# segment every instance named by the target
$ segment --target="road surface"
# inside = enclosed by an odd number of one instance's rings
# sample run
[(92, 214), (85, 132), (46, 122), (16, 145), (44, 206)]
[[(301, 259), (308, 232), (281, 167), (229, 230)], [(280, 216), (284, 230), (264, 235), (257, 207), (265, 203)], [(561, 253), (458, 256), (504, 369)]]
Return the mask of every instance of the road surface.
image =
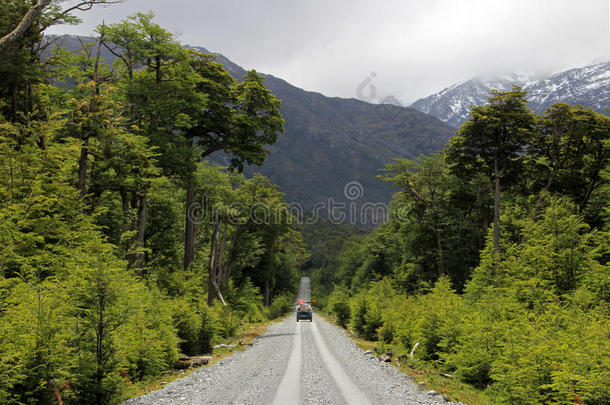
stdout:
[[(432, 396), (420, 391), (408, 377), (390, 365), (381, 362), (356, 347), (342, 329), (328, 323), (314, 313), (313, 322), (296, 322), (294, 315), (269, 327), (267, 331), (256, 339), (253, 347), (222, 360), (212, 366), (199, 368), (188, 376), (170, 383), (161, 390), (127, 401), (124, 405), (181, 404), (388, 404), (432, 404), (447, 403), (439, 396)], [(299, 299), (310, 300), (310, 281), (305, 276), (301, 281)]]

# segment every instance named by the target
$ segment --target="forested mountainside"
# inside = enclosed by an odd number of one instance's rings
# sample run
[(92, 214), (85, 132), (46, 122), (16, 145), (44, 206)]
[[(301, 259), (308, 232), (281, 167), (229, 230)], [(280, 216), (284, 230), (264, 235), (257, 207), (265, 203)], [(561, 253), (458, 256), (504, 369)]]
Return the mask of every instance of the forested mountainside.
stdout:
[[(319, 202), (327, 203), (329, 196), (340, 202), (345, 202), (344, 187), (349, 181), (356, 181), (362, 184), (364, 191), (362, 201), (381, 202), (387, 203), (396, 188), (377, 179), (382, 167), (396, 157), (412, 158), (442, 149), (455, 130), (435, 118), (414, 109), (388, 105), (375, 105), (358, 100), (330, 97), (298, 88), (279, 78), (265, 74), (265, 85), (282, 101), (281, 112), (286, 121), (285, 133), (268, 149), (272, 152), (262, 167), (246, 165), (245, 172), (249, 175), (258, 172), (270, 178), (286, 195), (287, 201), (302, 204), (307, 211)], [(50, 37), (70, 50), (77, 50), (82, 42), (92, 42), (92, 38), (63, 37)], [(241, 80), (246, 71), (218, 53), (217, 61), (223, 64), (235, 79)], [(114, 56), (106, 51), (103, 55), (109, 64), (114, 60)], [(203, 47), (187, 47), (201, 52), (210, 53)], [(215, 157), (215, 161), (222, 162), (222, 158)]]

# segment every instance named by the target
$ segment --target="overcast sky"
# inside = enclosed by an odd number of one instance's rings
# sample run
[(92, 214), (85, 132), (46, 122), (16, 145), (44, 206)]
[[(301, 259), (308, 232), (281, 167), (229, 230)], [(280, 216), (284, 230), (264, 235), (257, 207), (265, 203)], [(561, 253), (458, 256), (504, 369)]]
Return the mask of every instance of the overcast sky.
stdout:
[(95, 26), (104, 20), (108, 25), (136, 12), (153, 10), (160, 25), (177, 35), (182, 43), (201, 46), (224, 55), (246, 69), (254, 68), (261, 72), (270, 73), (306, 90), (317, 91), (329, 96), (356, 97), (359, 85), (369, 77), (377, 92), (377, 99), (393, 96), (405, 105), (454, 83), (482, 73), (514, 71), (542, 75), (584, 65), (596, 60), (610, 58), (609, 0), (294, 0), (127, 0), (123, 3), (82, 13), (83, 23), (79, 25), (54, 27), (50, 32), (86, 35), (92, 34)]

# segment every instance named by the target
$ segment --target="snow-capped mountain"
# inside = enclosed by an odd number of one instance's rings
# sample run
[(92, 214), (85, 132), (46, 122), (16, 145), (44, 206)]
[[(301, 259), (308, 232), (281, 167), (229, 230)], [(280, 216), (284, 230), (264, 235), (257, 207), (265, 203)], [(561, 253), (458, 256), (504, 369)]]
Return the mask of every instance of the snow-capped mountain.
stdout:
[(524, 88), (528, 93), (529, 106), (536, 112), (542, 112), (548, 107), (558, 102), (566, 102), (570, 104), (577, 104), (592, 108), (600, 113), (606, 113), (605, 109), (610, 107), (610, 62), (604, 62), (562, 72), (532, 84)]
[(549, 106), (559, 101), (591, 107), (597, 111), (605, 113), (604, 109), (610, 107), (610, 62), (602, 62), (558, 73), (546, 78), (536, 80), (531, 76), (520, 74), (501, 76), (476, 77), (470, 80), (457, 83), (435, 94), (418, 100), (411, 105), (414, 109), (433, 115), (452, 126), (458, 127), (467, 119), (471, 105), (481, 105), (486, 103), (491, 90), (505, 91), (511, 89), (513, 85), (518, 85), (528, 91), (529, 106), (537, 113), (541, 113)]
[(511, 89), (514, 83), (524, 87), (533, 81), (528, 75), (515, 75), (496, 75), (478, 76), (470, 80), (459, 82), (451, 86), (444, 89), (440, 92), (414, 102), (410, 107), (414, 108), (420, 111), (434, 116), (454, 127), (459, 127), (466, 118), (469, 112), (471, 105), (479, 105), (483, 104), (487, 101), (490, 91), (493, 89), (502, 91)]

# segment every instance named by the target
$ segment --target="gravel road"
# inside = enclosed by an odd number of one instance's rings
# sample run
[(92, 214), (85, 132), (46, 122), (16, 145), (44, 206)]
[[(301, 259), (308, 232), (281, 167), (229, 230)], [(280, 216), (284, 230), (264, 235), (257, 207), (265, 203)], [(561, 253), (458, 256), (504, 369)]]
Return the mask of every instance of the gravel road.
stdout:
[[(213, 365), (196, 370), (188, 376), (170, 383), (161, 390), (126, 401), (124, 405), (181, 404), (433, 404), (446, 403), (439, 395), (431, 396), (419, 390), (410, 378), (392, 366), (379, 361), (371, 355), (367, 355), (353, 343), (342, 329), (330, 324), (314, 314), (313, 322), (295, 322), (294, 316), (270, 326), (265, 333), (256, 338), (253, 346)], [(300, 298), (309, 299), (309, 278), (304, 278), (301, 282)]]

